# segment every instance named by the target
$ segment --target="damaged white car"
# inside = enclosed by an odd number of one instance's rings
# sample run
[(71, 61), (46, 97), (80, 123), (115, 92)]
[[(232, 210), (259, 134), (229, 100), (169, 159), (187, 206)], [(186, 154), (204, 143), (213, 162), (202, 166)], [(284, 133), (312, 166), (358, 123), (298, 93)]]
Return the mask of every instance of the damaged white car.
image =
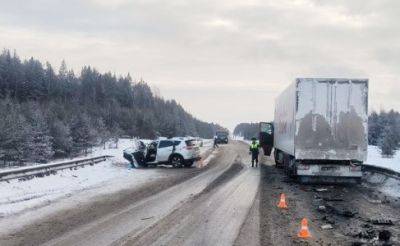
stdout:
[(171, 139), (165, 139), (157, 140), (153, 141), (146, 145), (142, 141), (138, 141), (137, 147), (124, 150), (123, 154), (124, 158), (130, 162), (132, 166), (137, 167), (146, 167), (149, 165), (157, 165), (162, 164), (167, 165), (171, 165), (175, 167), (191, 167), (195, 161), (200, 160), (200, 152), (199, 148), (196, 144), (196, 140), (191, 138), (173, 138)]

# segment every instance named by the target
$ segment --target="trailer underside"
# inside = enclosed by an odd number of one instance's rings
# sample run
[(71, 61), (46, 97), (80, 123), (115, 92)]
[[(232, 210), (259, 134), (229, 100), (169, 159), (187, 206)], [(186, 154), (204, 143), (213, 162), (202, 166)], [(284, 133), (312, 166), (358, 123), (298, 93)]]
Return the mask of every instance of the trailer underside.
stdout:
[(349, 160), (297, 160), (292, 156), (282, 151), (276, 150), (274, 155), (276, 166), (284, 168), (287, 174), (292, 177), (303, 183), (343, 183), (357, 183), (361, 182), (362, 174), (362, 163), (358, 162), (353, 162)]

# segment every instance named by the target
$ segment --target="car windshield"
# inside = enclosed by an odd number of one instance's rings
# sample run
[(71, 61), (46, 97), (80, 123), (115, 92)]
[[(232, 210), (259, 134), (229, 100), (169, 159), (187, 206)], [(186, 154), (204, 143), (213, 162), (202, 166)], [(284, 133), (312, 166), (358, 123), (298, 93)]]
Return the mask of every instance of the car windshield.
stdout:
[(224, 132), (218, 132), (215, 134), (219, 137), (227, 137), (228, 135), (228, 133)]

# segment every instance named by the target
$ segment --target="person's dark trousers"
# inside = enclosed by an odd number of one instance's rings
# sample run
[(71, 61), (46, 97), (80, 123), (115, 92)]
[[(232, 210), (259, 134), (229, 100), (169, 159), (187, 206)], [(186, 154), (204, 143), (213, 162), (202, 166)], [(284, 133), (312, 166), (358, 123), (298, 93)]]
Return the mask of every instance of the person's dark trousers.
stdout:
[(254, 161), (256, 165), (257, 168), (258, 166), (258, 154), (253, 153), (252, 156), (252, 167), (254, 167)]
[(219, 147), (217, 143), (218, 142), (214, 142), (214, 146), (212, 147), (217, 148)]

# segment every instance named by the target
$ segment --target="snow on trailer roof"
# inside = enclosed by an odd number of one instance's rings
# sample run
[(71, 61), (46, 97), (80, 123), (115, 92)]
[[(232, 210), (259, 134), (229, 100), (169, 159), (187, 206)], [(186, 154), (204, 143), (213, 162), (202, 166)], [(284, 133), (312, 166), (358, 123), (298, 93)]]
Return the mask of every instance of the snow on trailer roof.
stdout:
[(299, 81), (317, 81), (322, 83), (326, 82), (330, 82), (347, 83), (351, 83), (349, 82), (356, 83), (367, 83), (368, 85), (369, 79), (367, 78), (321, 78), (317, 77), (315, 78), (297, 78), (294, 80)]

